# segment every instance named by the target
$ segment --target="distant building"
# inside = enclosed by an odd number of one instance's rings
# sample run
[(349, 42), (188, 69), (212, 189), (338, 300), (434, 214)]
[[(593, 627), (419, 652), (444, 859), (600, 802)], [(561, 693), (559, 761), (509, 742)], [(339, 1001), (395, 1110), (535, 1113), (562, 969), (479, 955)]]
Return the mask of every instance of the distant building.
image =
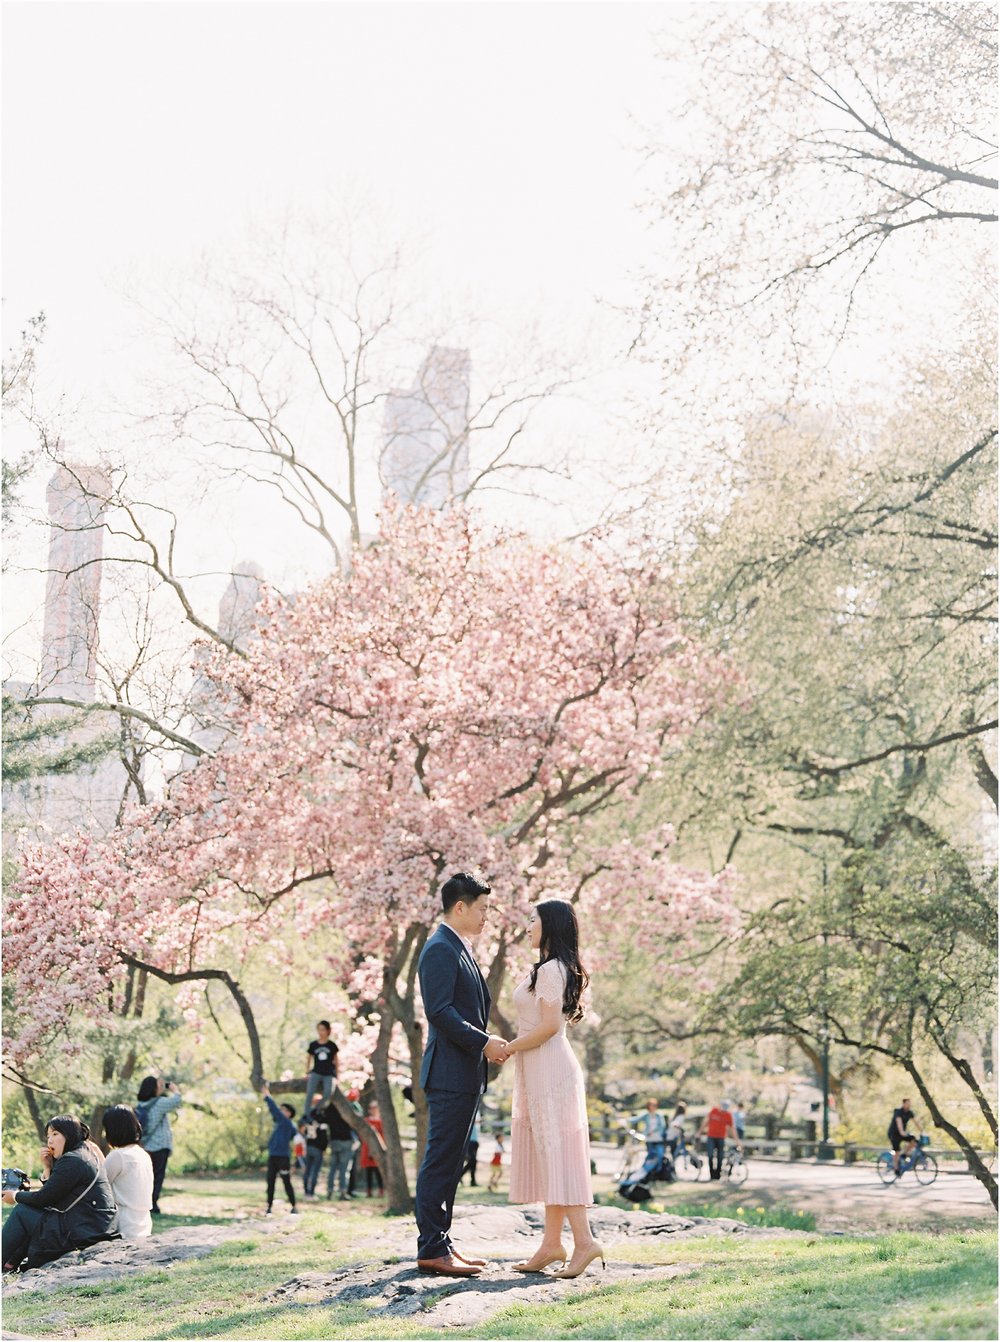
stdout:
[[(60, 467), (49, 482), (47, 493), (50, 533), (40, 675), (36, 685), (8, 681), (3, 690), (15, 698), (38, 697), (66, 699), (81, 704), (95, 701), (104, 532), (103, 521), (109, 481), (99, 469), (73, 465)], [(3, 789), (6, 836), (25, 830), (34, 837), (50, 836), (81, 826), (102, 834), (115, 825), (128, 782), (124, 767), (117, 754), (108, 754), (97, 763), (66, 774), (43, 774)], [(114, 731), (115, 723), (107, 715), (95, 713), (71, 731), (48, 739), (45, 749), (89, 741)], [(31, 710), (36, 718), (54, 720), (76, 716), (80, 710), (65, 705), (44, 705)]]
[(463, 498), (469, 488), (469, 438), (470, 356), (467, 349), (434, 346), (430, 350), (410, 391), (392, 391), (387, 399), (383, 425), (383, 445), (380, 466), (384, 490), (395, 493), (402, 502), (444, 508), (454, 500)]
[[(245, 649), (256, 624), (256, 608), (261, 596), (262, 575), (258, 565), (244, 561), (237, 566), (220, 601), (217, 629), (223, 638), (238, 648)], [(225, 718), (225, 709), (219, 700), (213, 683), (203, 674), (199, 673), (192, 688), (190, 716), (182, 726), (181, 732), (210, 754), (218, 750), (228, 733)], [(196, 756), (185, 754), (182, 767), (191, 768), (196, 762)]]

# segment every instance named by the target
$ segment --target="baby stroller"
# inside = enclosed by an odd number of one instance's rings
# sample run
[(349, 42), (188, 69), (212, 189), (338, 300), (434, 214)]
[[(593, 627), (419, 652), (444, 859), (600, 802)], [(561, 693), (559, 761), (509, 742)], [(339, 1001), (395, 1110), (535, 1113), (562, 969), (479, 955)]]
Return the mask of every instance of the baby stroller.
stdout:
[(670, 1154), (666, 1152), (657, 1164), (652, 1165), (649, 1158), (644, 1156), (646, 1143), (644, 1136), (630, 1127), (627, 1131), (630, 1139), (623, 1150), (623, 1157), (618, 1176), (618, 1191), (621, 1196), (635, 1203), (649, 1201), (653, 1195), (650, 1185), (656, 1182), (674, 1182), (677, 1176)]

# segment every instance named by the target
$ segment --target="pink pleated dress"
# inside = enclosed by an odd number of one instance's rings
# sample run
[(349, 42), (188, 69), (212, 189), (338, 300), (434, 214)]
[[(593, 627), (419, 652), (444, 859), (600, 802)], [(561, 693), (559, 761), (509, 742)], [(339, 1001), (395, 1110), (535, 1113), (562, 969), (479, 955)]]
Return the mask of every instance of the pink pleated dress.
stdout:
[[(558, 1032), (538, 1048), (516, 1053), (512, 1108), (512, 1136), (509, 1201), (513, 1203), (541, 1203), (566, 1206), (589, 1205), (593, 1202), (589, 1138), (583, 1073), (566, 1035), (565, 1017)], [(526, 1034), (541, 1024), (541, 1001), (562, 1002), (566, 972), (558, 961), (548, 961), (539, 968), (534, 994), (530, 990), (528, 977), (516, 988), (513, 1001), (518, 1014), (518, 1035)]]

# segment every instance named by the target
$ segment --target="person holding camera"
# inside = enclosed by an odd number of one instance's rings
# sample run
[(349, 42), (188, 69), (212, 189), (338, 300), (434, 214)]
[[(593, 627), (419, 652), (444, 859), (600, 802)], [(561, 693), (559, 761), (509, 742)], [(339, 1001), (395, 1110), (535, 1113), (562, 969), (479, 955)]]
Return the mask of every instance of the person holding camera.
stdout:
[(39, 1153), (44, 1171), (39, 1189), (3, 1190), (3, 1201), (14, 1208), (2, 1228), (2, 1260), (4, 1272), (37, 1267), (71, 1252), (104, 1240), (120, 1239), (117, 1210), (112, 1189), (89, 1145), (89, 1126), (73, 1115), (59, 1115), (48, 1121), (45, 1145)]
[(151, 1215), (160, 1215), (159, 1199), (172, 1146), (172, 1131), (168, 1115), (182, 1104), (182, 1098), (175, 1084), (160, 1077), (146, 1076), (140, 1085), (136, 1113), (142, 1128), (141, 1145), (152, 1161), (153, 1181)]

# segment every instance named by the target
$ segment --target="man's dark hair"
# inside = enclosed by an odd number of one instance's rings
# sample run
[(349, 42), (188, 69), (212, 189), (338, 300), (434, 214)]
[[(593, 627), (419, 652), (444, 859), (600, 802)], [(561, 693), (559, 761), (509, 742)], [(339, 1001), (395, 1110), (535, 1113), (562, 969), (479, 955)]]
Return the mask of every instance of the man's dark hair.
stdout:
[(103, 1118), (103, 1129), (109, 1145), (116, 1148), (120, 1148), (138, 1143), (142, 1134), (142, 1128), (136, 1113), (129, 1105), (116, 1105), (105, 1110)]
[(292, 1105), (286, 1104), (282, 1104), (280, 1107), (290, 1119), (294, 1119), (296, 1110)]
[(454, 874), (446, 881), (441, 890), (443, 912), (447, 913), (460, 901), (471, 904), (483, 895), (491, 893), (491, 887), (481, 882), (475, 877), (467, 873), (460, 872)]
[(329, 1020), (321, 1020), (317, 1022), (317, 1028), (322, 1027), (326, 1028), (328, 1031), (331, 1030), (331, 1026)]

